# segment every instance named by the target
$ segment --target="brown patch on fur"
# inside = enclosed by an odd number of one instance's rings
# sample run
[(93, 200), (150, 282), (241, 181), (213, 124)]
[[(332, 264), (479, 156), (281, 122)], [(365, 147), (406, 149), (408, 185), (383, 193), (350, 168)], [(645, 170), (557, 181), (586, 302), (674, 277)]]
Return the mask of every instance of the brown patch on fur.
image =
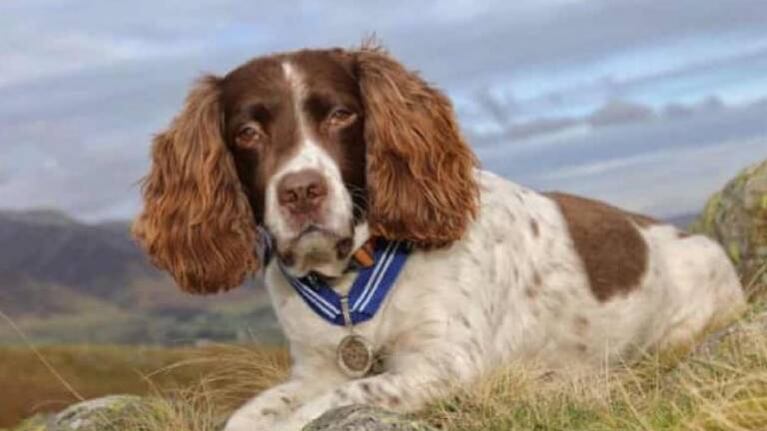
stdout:
[(577, 316), (574, 321), (575, 330), (576, 334), (580, 335), (584, 335), (588, 329), (590, 325), (589, 321), (586, 317), (582, 316)]
[(243, 191), (231, 156), (225, 146), (221, 132), (218, 79), (214, 77), (206, 77), (199, 82), (189, 95), (182, 113), (174, 119), (169, 129), (158, 135), (153, 142), (151, 171), (144, 181), (142, 190), (145, 206), (133, 226), (133, 234), (150, 256), (155, 265), (169, 271), (182, 289), (189, 292), (204, 294), (227, 290), (240, 285), (248, 274), (258, 270), (260, 265), (254, 253), (257, 235), (251, 208)]
[(532, 299), (536, 297), (537, 295), (537, 290), (532, 288), (533, 287), (528, 287), (525, 289), (525, 293), (528, 298)]
[(342, 401), (344, 401), (348, 399), (348, 395), (344, 390), (340, 389), (336, 389), (335, 393), (337, 398), (338, 398)]
[(540, 230), (539, 223), (534, 219), (530, 219), (530, 225), (533, 235), (533, 236), (537, 238), (540, 234)]
[[(224, 136), (234, 156), (239, 176), (249, 197), (257, 223), (264, 224), (265, 196), (267, 187), (281, 167), (299, 150), (303, 138), (297, 117), (302, 117), (305, 130), (338, 166), (344, 183), (348, 188), (359, 192), (351, 194), (355, 210), (355, 222), (364, 215), (366, 200), (362, 192), (365, 188), (365, 145), (363, 133), (363, 109), (352, 57), (339, 50), (303, 50), (256, 58), (229, 72), (221, 81), (221, 103), (224, 116)], [(264, 132), (259, 141), (246, 146), (237, 143), (237, 134), (244, 126), (256, 123)], [(283, 70), (284, 64), (290, 64), (305, 93), (301, 100), (293, 100), (293, 89)], [(337, 106), (343, 106), (350, 116), (343, 126), (331, 126), (329, 116)], [(301, 230), (300, 221), (287, 216), (286, 220), (297, 231)]]
[(463, 315), (460, 315), (459, 318), (460, 321), (463, 326), (468, 329), (471, 329), (471, 327), (470, 323), (467, 318)]
[(626, 294), (638, 287), (640, 281), (647, 269), (648, 251), (647, 244), (635, 225), (646, 226), (659, 223), (652, 218), (627, 212), (597, 201), (560, 193), (545, 194), (557, 203), (567, 223), (574, 246), (584, 265), (590, 284), (591, 290), (597, 299), (604, 302), (617, 294)]
[(543, 282), (540, 273), (536, 270), (533, 274), (532, 280), (532, 284), (527, 286), (525, 290), (525, 293), (528, 298), (532, 299), (536, 297), (542, 287)]
[(474, 169), (477, 165), (476, 158), (461, 136), (450, 102), (442, 93), (422, 80), (416, 73), (407, 70), (379, 47), (368, 44), (354, 53), (365, 112), (365, 138), (367, 146), (367, 179), (369, 194), (369, 220), (372, 234), (395, 240), (409, 240), (422, 247), (440, 247), (460, 239), (478, 210), (478, 186), (474, 178)]

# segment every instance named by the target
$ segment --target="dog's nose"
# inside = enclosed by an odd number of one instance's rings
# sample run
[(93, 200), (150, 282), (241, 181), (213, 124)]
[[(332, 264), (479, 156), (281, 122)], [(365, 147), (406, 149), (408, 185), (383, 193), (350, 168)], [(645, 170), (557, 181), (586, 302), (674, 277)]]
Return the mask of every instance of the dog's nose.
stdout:
[(297, 215), (302, 214), (307, 214), (317, 210), (327, 195), (327, 186), (323, 176), (316, 170), (310, 169), (307, 169), (285, 175), (280, 181), (277, 187), (278, 203), (283, 207), (289, 210), (291, 214)]

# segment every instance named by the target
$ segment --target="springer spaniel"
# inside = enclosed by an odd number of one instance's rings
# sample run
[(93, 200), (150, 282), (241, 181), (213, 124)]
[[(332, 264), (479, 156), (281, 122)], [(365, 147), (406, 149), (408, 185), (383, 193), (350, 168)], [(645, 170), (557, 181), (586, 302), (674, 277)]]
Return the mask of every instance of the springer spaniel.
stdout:
[[(706, 327), (737, 312), (744, 302), (740, 281), (722, 249), (711, 240), (599, 202), (559, 193), (541, 194), (477, 168), (477, 160), (460, 133), (450, 102), (443, 94), (375, 46), (351, 50), (305, 50), (256, 58), (222, 77), (206, 76), (192, 89), (180, 114), (154, 139), (151, 170), (142, 188), (145, 205), (133, 231), (156, 265), (170, 272), (182, 290), (207, 295), (239, 286), (250, 274), (262, 275), (293, 355), (291, 379), (255, 397), (229, 419), (226, 431), (296, 430), (332, 407), (360, 403), (409, 412), (445, 393), (452, 384), (468, 384), (489, 370), (520, 360), (534, 360), (549, 367), (604, 365), (634, 357), (644, 352), (694, 340)], [(355, 258), (365, 249), (378, 259), (372, 272)], [(386, 284), (379, 293), (370, 293), (370, 281), (355, 293), (360, 276)]]

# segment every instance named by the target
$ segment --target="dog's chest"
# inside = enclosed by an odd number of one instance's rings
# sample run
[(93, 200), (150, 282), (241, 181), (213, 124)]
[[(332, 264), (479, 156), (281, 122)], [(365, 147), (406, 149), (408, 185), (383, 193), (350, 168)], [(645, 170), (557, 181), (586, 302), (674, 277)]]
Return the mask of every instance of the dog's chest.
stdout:
[[(341, 326), (330, 323), (310, 308), (306, 303), (277, 271), (272, 272), (270, 267), (267, 271), (266, 279), (269, 292), (277, 315), (286, 337), (290, 342), (292, 346), (299, 346), (303, 349), (311, 350), (315, 354), (319, 354), (330, 359), (335, 357), (337, 348), (344, 338), (352, 334), (361, 336), (370, 343), (374, 350), (382, 349), (387, 339), (386, 333), (381, 330), (380, 317), (385, 312), (386, 300), (376, 315), (371, 319), (352, 326)], [(353, 276), (343, 282), (352, 283)]]

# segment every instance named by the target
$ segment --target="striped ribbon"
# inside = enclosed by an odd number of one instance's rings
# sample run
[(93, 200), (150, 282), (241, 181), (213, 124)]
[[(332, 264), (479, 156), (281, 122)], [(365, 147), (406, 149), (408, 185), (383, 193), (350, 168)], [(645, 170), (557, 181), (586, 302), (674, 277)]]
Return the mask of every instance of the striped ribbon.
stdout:
[(310, 308), (327, 321), (335, 325), (345, 326), (349, 323), (353, 325), (366, 321), (372, 318), (378, 310), (394, 284), (406, 261), (411, 249), (410, 243), (377, 239), (372, 246), (364, 247), (357, 251), (354, 256), (358, 269), (356, 278), (348, 294), (351, 322), (346, 322), (341, 307), (341, 298), (322, 278), (310, 275), (305, 277), (297, 278), (290, 275), (278, 260), (282, 273)]

